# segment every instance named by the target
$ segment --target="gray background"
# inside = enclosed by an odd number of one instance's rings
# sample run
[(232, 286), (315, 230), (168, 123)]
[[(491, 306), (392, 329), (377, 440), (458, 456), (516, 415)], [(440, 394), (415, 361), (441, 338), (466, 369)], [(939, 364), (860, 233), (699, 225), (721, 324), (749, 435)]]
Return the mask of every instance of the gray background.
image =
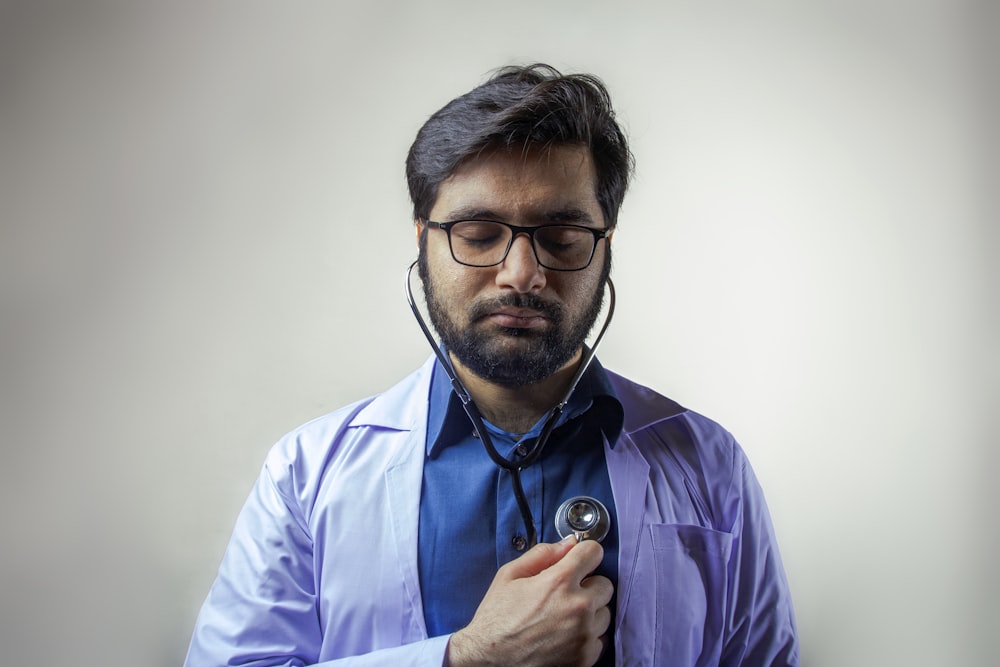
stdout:
[(402, 270), (415, 254), (401, 164), (416, 129), (431, 112), (502, 64), (543, 60), (570, 71), (593, 71), (607, 80), (633, 143), (639, 169), (614, 242), (620, 307), (600, 357), (608, 365), (722, 422), (744, 443), (768, 495), (797, 605), (805, 665), (991, 665), (987, 636), (998, 629), (995, 494), (991, 488), (998, 367), (997, 228), (987, 191), (995, 148), (995, 4), (968, 1), (618, 2), (514, 0), (505, 3), (435, 2), (224, 3), (0, 2), (0, 522), (0, 660), (5, 664), (178, 665), (238, 510), (272, 441), (301, 422), (390, 385), (429, 354), (400, 294)]

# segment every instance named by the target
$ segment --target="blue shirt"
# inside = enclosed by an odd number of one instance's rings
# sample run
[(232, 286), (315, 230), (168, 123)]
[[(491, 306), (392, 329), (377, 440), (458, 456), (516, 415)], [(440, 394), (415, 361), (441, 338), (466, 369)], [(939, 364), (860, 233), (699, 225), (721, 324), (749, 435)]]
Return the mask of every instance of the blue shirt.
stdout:
[[(419, 577), (428, 635), (436, 636), (453, 632), (468, 624), (500, 566), (520, 556), (525, 550), (525, 528), (514, 497), (510, 473), (496, 466), (485, 451), (444, 370), (436, 364), (431, 383), (425, 464), (419, 513)], [(597, 572), (617, 583), (618, 542), (615, 507), (604, 452), (604, 437), (614, 444), (622, 429), (623, 409), (603, 369), (596, 359), (582, 378), (538, 460), (520, 473), (540, 543), (560, 541), (554, 525), (555, 510), (565, 499), (579, 495), (593, 496), (609, 508), (612, 529), (603, 541), (605, 556)], [(531, 448), (541, 429), (544, 418), (526, 435), (511, 434), (487, 422), (486, 427), (498, 452), (511, 459), (521, 442)]]

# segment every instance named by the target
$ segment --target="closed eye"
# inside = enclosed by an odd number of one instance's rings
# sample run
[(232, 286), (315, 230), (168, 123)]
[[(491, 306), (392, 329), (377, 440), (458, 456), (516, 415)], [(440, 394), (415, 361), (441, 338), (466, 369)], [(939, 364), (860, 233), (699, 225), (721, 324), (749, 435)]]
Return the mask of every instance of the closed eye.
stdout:
[(451, 230), (452, 239), (471, 246), (484, 247), (504, 242), (509, 231), (504, 226), (497, 223), (485, 221), (462, 221), (454, 225)]

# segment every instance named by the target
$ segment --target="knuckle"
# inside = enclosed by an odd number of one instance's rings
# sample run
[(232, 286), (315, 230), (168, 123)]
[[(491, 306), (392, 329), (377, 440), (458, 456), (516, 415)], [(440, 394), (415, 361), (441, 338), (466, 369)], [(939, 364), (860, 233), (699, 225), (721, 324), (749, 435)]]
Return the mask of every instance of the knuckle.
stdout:
[(572, 573), (564, 570), (551, 570), (549, 574), (550, 578), (550, 583), (553, 588), (561, 588), (569, 586), (572, 582)]
[(589, 596), (585, 595), (576, 595), (571, 597), (568, 606), (570, 612), (573, 617), (577, 619), (588, 616), (594, 612), (595, 608), (595, 604)]

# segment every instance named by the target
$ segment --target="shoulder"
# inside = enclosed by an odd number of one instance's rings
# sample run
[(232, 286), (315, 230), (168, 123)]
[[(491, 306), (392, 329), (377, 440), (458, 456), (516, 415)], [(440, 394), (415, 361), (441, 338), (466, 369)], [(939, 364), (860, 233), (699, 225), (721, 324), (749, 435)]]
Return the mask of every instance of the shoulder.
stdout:
[(622, 404), (625, 416), (622, 439), (627, 447), (649, 464), (653, 478), (683, 479), (690, 490), (698, 489), (701, 496), (722, 500), (734, 493), (739, 494), (746, 459), (745, 454), (733, 435), (723, 426), (711, 418), (685, 407), (656, 391), (609, 371), (609, 376)]
[(707, 447), (717, 447), (731, 450), (736, 444), (732, 434), (715, 421), (686, 407), (654, 390), (608, 370), (608, 376), (622, 404), (625, 415), (623, 431), (630, 436), (669, 436), (671, 442), (678, 440)]
[(389, 464), (412, 431), (426, 420), (420, 417), (426, 414), (426, 393), (429, 386), (429, 370), (426, 364), (385, 392), (362, 399), (305, 423), (289, 432), (272, 447), (265, 460), (264, 471), (283, 495), (307, 506), (321, 484), (333, 474), (349, 474), (351, 469), (361, 466), (384, 466)]

